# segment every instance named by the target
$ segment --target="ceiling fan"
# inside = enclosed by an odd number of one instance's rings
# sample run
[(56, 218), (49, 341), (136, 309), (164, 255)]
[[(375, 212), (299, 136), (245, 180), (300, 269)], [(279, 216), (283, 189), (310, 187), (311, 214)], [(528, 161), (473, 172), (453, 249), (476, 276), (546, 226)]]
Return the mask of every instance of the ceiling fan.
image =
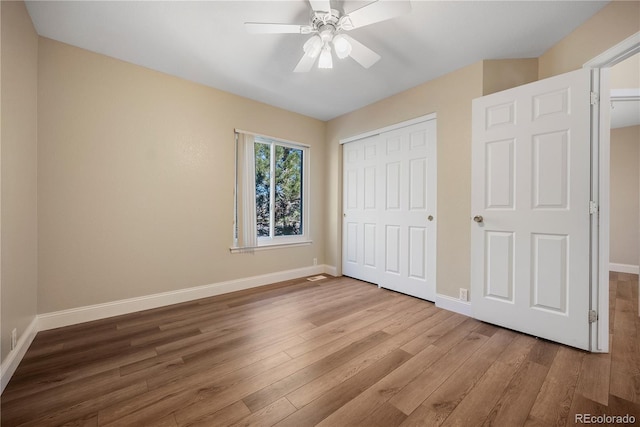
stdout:
[(393, 18), (409, 12), (411, 8), (410, 1), (388, 1), (376, 0), (348, 14), (331, 8), (330, 0), (309, 0), (311, 7), (310, 23), (306, 25), (248, 22), (244, 25), (248, 32), (254, 34), (281, 34), (285, 33), (302, 34), (313, 34), (303, 45), (304, 53), (293, 72), (309, 72), (318, 58), (318, 68), (333, 68), (333, 61), (331, 51), (333, 46), (337, 57), (341, 59), (349, 56), (365, 68), (369, 68), (379, 60), (380, 56), (372, 50), (346, 34), (344, 32)]

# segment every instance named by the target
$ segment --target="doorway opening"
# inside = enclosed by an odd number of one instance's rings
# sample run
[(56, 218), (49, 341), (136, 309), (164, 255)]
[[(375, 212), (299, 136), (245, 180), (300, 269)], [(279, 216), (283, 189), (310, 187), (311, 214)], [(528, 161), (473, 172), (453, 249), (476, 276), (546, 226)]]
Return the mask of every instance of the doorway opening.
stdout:
[(599, 102), (593, 102), (592, 111), (592, 198), (598, 210), (598, 215), (593, 215), (591, 227), (591, 251), (592, 255), (591, 270), (591, 310), (598, 312), (597, 321), (591, 324), (591, 352), (609, 352), (609, 286), (611, 211), (611, 107), (611, 69), (615, 66), (640, 52), (640, 31), (584, 64), (583, 68), (590, 69), (592, 77), (592, 92)]

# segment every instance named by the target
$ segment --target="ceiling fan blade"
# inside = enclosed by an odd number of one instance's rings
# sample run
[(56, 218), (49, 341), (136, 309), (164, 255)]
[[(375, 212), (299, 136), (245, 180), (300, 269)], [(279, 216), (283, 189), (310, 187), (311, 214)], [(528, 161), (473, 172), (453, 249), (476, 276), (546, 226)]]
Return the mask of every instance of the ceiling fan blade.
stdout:
[(330, 12), (331, 10), (330, 0), (309, 0), (312, 9), (316, 12)]
[(377, 0), (367, 5), (348, 14), (348, 18), (344, 29), (349, 30), (361, 27), (386, 20), (408, 13), (411, 9), (410, 1), (389, 1)]
[(283, 34), (287, 33), (306, 34), (310, 33), (311, 27), (307, 25), (287, 24), (265, 23), (245, 22), (245, 28), (249, 34)]
[(306, 54), (304, 54), (294, 70), (294, 72), (309, 72), (313, 66), (317, 58), (318, 57), (312, 57)]
[(362, 66), (365, 68), (369, 68), (379, 60), (381, 59), (380, 55), (379, 55), (361, 43), (349, 36), (342, 34), (348, 40), (351, 45), (351, 51), (349, 55), (351, 57)]

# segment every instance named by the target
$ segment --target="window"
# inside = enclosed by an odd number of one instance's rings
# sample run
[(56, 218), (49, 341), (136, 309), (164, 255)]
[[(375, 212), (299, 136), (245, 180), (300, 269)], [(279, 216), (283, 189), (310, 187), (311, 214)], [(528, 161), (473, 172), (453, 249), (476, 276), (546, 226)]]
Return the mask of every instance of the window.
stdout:
[(236, 218), (234, 230), (234, 249), (250, 249), (263, 246), (273, 246), (298, 243), (308, 243), (308, 180), (309, 148), (302, 145), (237, 131), (236, 172)]
[(265, 141), (261, 138), (256, 138), (255, 147), (256, 214), (257, 218), (257, 234), (258, 238), (265, 237), (290, 236), (301, 235), (304, 226), (302, 214), (303, 176), (303, 162), (304, 156), (303, 149), (284, 146), (280, 145), (275, 142)]

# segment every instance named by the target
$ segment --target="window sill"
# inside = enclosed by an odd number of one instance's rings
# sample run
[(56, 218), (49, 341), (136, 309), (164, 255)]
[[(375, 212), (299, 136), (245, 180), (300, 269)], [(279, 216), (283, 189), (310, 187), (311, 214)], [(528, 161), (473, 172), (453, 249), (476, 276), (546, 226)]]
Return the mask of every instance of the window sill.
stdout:
[(229, 247), (231, 254), (240, 253), (251, 253), (257, 251), (276, 249), (280, 249), (301, 246), (307, 246), (313, 243), (311, 240), (307, 240), (303, 241), (290, 242), (282, 243), (268, 244), (252, 247)]

